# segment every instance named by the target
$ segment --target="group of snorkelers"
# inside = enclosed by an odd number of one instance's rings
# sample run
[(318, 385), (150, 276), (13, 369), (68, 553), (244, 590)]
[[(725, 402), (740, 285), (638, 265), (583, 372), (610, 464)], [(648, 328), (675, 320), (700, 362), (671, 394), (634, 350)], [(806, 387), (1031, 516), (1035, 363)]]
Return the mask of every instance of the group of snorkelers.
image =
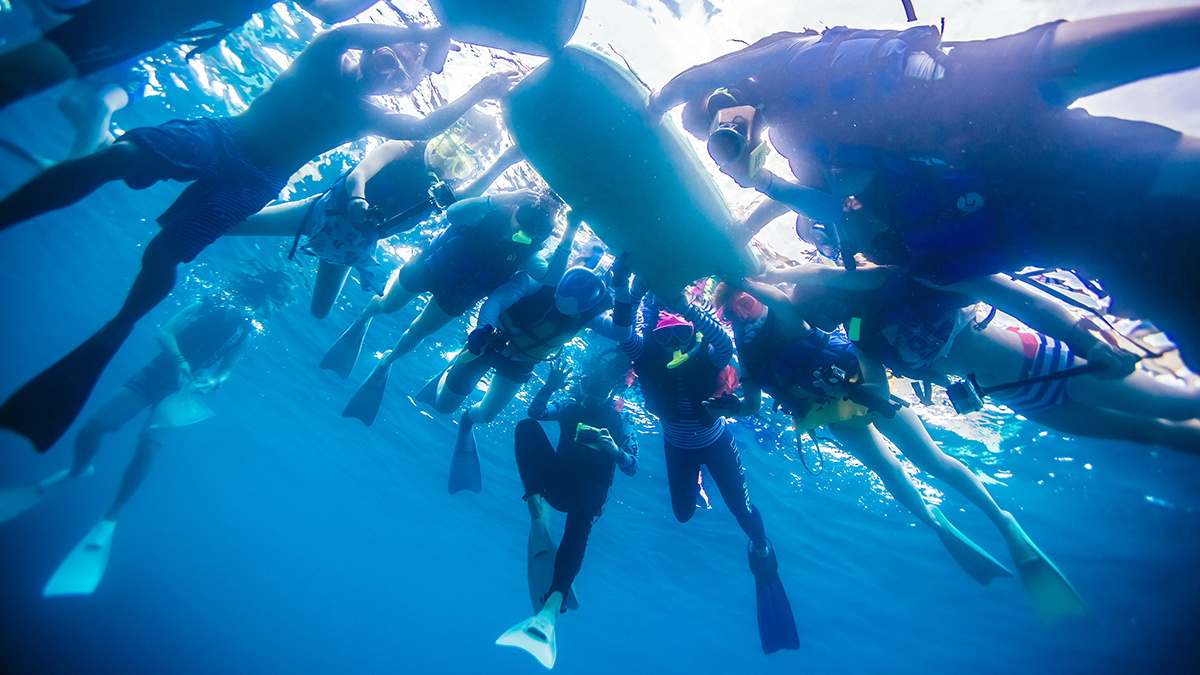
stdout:
[[(1080, 286), (1111, 294), (1115, 313), (1151, 320), (1173, 340), (1185, 365), (1200, 349), (1191, 256), (1200, 249), (1200, 141), (1168, 128), (1067, 109), (1077, 98), (1142, 78), (1200, 66), (1200, 9), (1179, 9), (1052, 23), (993, 40), (945, 43), (933, 25), (895, 31), (847, 29), (779, 33), (680, 74), (647, 98), (650, 125), (681, 104), (683, 127), (704, 142), (721, 172), (767, 197), (742, 225), (743, 242), (789, 211), (825, 264), (788, 262), (754, 276), (728, 275), (680, 288), (650, 287), (652, 258), (577, 240), (588, 211), (565, 203), (538, 178), (528, 189), (495, 189), (498, 178), (525, 159), (515, 143), (493, 154), (508, 134), (475, 104), (504, 97), (520, 76), (497, 72), (422, 118), (391, 112), (372, 97), (408, 95), (445, 65), (452, 34), (438, 28), (347, 23), (321, 33), (243, 114), (135, 128), (96, 152), (54, 165), (0, 201), (0, 230), (80, 200), (107, 182), (121, 179), (136, 190), (167, 179), (192, 183), (164, 214), (121, 311), (83, 344), (14, 393), (0, 407), (0, 426), (26, 436), (40, 453), (52, 448), (78, 416), (102, 371), (142, 317), (173, 291), (177, 269), (223, 235), (285, 237), (318, 260), (310, 312), (323, 319), (336, 303), (352, 270), (372, 297), (319, 364), (344, 379), (351, 375), (373, 319), (426, 297), (424, 307), (349, 400), (342, 414), (372, 425), (382, 405), (391, 365), (451, 321), (480, 307), (459, 353), (414, 398), (445, 415), (457, 411), (491, 372), (485, 395), (462, 411), (450, 466), (449, 492), (482, 490), (474, 425), (490, 423), (562, 348), (589, 330), (577, 374), (556, 364), (511, 435), (531, 522), (528, 565), (533, 615), (497, 640), (529, 651), (548, 667), (554, 665), (556, 618), (578, 604), (571, 589), (617, 470), (634, 475), (639, 447), (625, 392), (636, 380), (644, 409), (660, 420), (672, 511), (681, 523), (693, 517), (704, 469), (747, 538), (763, 652), (800, 648), (796, 625), (762, 515), (751, 500), (729, 419), (757, 415), (765, 392), (800, 436), (824, 427), (921, 522), (931, 528), (957, 564), (982, 585), (1014, 573), (961, 532), (924, 496), (889, 445), (967, 498), (998, 528), (1035, 611), (1046, 621), (1087, 613), (1071, 584), (967, 466), (939, 449), (909, 401), (893, 394), (889, 375), (946, 387), (957, 410), (970, 412), (989, 396), (1030, 420), (1067, 434), (1126, 440), (1200, 453), (1200, 390), (1156, 375), (1167, 347), (1117, 333), (1108, 314), (1020, 271), (1034, 265), (1073, 270)], [(115, 503), (48, 584), (46, 594), (91, 593), (101, 579), (118, 512), (144, 476), (166, 430), (206, 417), (198, 397), (223, 382), (246, 347), (256, 309), (280, 303), (289, 281), (276, 267), (260, 266), (234, 280), (225, 299), (190, 305), (159, 331), (160, 357), (126, 384), (77, 434), (74, 465), (35, 486), (2, 492), (0, 518), (14, 517), (70, 478), (85, 474), (103, 436), (148, 407), (153, 409)], [(103, 50), (79, 48), (100, 39), (72, 20), (0, 58), (0, 105), (129, 59), (207, 20), (228, 28), (246, 19), (247, 3), (178, 3), (172, 23), (146, 28), (125, 20)], [(271, 205), (292, 174), (321, 153), (370, 134), (387, 139), (316, 197)], [(379, 242), (432, 221), (441, 228), (390, 275), (377, 260)], [(345, 19), (369, 3), (320, 2), (330, 21)], [(547, 506), (567, 513), (564, 533), (557, 545), (549, 534)], [(93, 0), (82, 10), (111, 23), (118, 0)], [(770, 147), (787, 159), (791, 179), (765, 168)], [(558, 445), (551, 444), (542, 421), (559, 422)]]

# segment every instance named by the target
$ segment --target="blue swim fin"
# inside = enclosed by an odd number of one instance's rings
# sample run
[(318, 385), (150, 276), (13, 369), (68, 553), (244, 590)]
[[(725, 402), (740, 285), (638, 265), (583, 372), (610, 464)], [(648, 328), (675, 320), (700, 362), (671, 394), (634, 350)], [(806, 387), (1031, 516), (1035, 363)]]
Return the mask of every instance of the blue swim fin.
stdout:
[(766, 655), (781, 649), (799, 650), (799, 639), (791, 607), (778, 574), (778, 564), (773, 546), (768, 545), (768, 553), (765, 557), (756, 553), (751, 542), (748, 552), (750, 568), (755, 577), (758, 621), (762, 649)]
[(387, 363), (388, 351), (383, 356), (372, 372), (355, 393), (345, 407), (342, 413), (342, 417), (348, 417), (358, 418), (368, 426), (372, 425), (379, 410), (386, 386), (391, 364)]
[(101, 374), (129, 334), (106, 326), (66, 356), (31, 380), (0, 405), (0, 429), (9, 429), (30, 439), (38, 452), (45, 452), (59, 440), (80, 413)]
[[(557, 546), (549, 532), (549, 514), (543, 513), (542, 517), (531, 522), (527, 553), (527, 575), (532, 607), (535, 612), (541, 610), (553, 580), (554, 567), (557, 553)], [(570, 610), (577, 610), (579, 606), (572, 584), (563, 603), (563, 607)]]
[(1012, 536), (1009, 542), (1010, 552), (1017, 566), (1018, 575), (1036, 613), (1045, 624), (1050, 625), (1064, 618), (1082, 618), (1088, 615), (1088, 608), (1073, 586), (1051, 561), (1045, 556), (1023, 531), (1011, 514), (1006, 514), (1009, 524), (1009, 531)]
[(428, 381), (417, 394), (414, 399), (417, 403), (431, 406), (435, 406), (440, 382), (442, 378), (449, 369), (449, 365)]
[(47, 597), (67, 595), (89, 595), (93, 593), (105, 573), (111, 550), (111, 544), (116, 522), (108, 520), (100, 520), (71, 552), (59, 567), (43, 589), (43, 596)]
[(473, 425), (469, 417), (470, 408), (461, 417), (453, 456), (451, 462), (448, 483), (448, 490), (451, 495), (462, 490), (467, 490), (477, 493), (481, 493), (481, 471), (474, 434)]
[(930, 510), (940, 527), (935, 529), (936, 534), (957, 564), (973, 578), (980, 583), (986, 585), (996, 577), (1012, 577), (1012, 572), (954, 527), (945, 517), (938, 507), (931, 505)]
[(343, 379), (348, 379), (359, 356), (371, 319), (367, 319), (361, 326), (355, 320), (330, 348), (319, 363), (319, 368), (333, 371)]

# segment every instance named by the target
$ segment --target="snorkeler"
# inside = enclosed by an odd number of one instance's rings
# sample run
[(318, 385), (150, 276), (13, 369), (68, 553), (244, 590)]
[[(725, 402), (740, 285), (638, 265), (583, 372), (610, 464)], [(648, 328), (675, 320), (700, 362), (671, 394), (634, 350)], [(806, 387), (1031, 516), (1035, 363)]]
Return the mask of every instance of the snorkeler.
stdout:
[[(514, 432), (516, 459), (531, 520), (527, 560), (531, 599), (536, 614), (505, 632), (495, 643), (523, 648), (548, 668), (553, 667), (556, 655), (555, 625), (559, 614), (567, 608), (578, 609), (570, 588), (581, 567), (590, 530), (602, 513), (617, 466), (629, 477), (636, 473), (638, 454), (635, 425), (621, 402), (612, 396), (618, 373), (587, 369), (579, 380), (579, 394), (550, 401), (552, 395), (566, 384), (568, 372), (555, 368), (529, 405), (529, 418), (518, 423)], [(547, 506), (566, 513), (566, 523), (561, 541), (556, 547), (549, 533)], [(552, 446), (538, 421), (558, 421), (559, 427), (557, 449)]]
[(120, 387), (114, 395), (85, 423), (75, 439), (73, 465), (37, 484), (0, 491), (0, 522), (27, 510), (72, 479), (92, 472), (90, 462), (99, 450), (103, 436), (115, 432), (144, 409), (150, 411), (139, 434), (134, 454), (126, 469), (115, 498), (102, 517), (59, 567), (42, 592), (47, 596), (92, 594), (101, 579), (107, 566), (112, 538), (119, 514), (147, 476), (157, 454), (170, 431), (205, 420), (214, 414), (203, 398), (224, 384), (247, 350), (252, 336), (260, 329), (256, 321), (291, 302), (293, 283), (285, 271), (251, 260), (232, 279), (224, 296), (206, 297), (184, 308), (167, 322), (156, 335), (161, 353)]
[[(493, 118), (472, 107), (453, 128), (429, 142), (387, 141), (371, 150), (358, 165), (337, 179), (327, 191), (306, 199), (268, 206), (230, 231), (229, 236), (293, 236), (296, 248), (319, 258), (310, 310), (315, 318), (325, 318), (340, 294), (353, 267), (364, 290), (382, 295), (388, 277), (374, 256), (380, 239), (412, 229), (439, 208), (446, 208), (455, 200), (479, 196), (502, 173), (522, 158), (515, 145), (504, 151), (490, 167), (469, 184), (464, 181), (481, 168), (478, 164), (479, 146), (500, 134), (499, 124)], [(348, 369), (337, 373), (345, 379), (350, 373)]]
[[(1049, 623), (1063, 616), (1083, 616), (1087, 610), (1067, 580), (1027, 537), (1010, 513), (1002, 511), (977, 477), (960, 461), (943, 453), (914, 412), (891, 397), (884, 368), (856, 350), (843, 333), (827, 333), (811, 326), (785, 293), (765, 284), (746, 282), (747, 293), (730, 293), (724, 304), (727, 315), (734, 323), (743, 387), (749, 408), (738, 413), (750, 415), (757, 411), (762, 390), (768, 393), (792, 414), (797, 435), (826, 425), (851, 453), (882, 480), (891, 494), (923, 523), (933, 529), (956, 562), (977, 581), (986, 585), (994, 578), (1012, 574), (951, 524), (937, 507), (927, 503), (894, 454), (886, 447), (884, 437), (893, 442), (916, 466), (941, 479), (975, 504), (997, 526), (1017, 564), (1019, 575), (1037, 613)], [(846, 279), (848, 285), (858, 282), (862, 275)]]
[(668, 311), (652, 296), (647, 296), (639, 318), (637, 297), (628, 288), (629, 272), (622, 266), (614, 275), (615, 305), (613, 315), (614, 325), (629, 332), (620, 345), (632, 361), (649, 412), (660, 418), (672, 508), (678, 522), (687, 522), (694, 514), (699, 496), (701, 466), (706, 467), (733, 516), (750, 540), (748, 551), (749, 565), (756, 582), (760, 638), (764, 653), (799, 648), (799, 640), (791, 608), (778, 574), (776, 553), (766, 536), (761, 515), (750, 500), (736, 443), (722, 416), (710, 413), (705, 401), (736, 389), (736, 376), (729, 367), (733, 354), (732, 340), (709, 313), (689, 303), (680, 315)]
[(491, 294), (480, 310), (475, 329), (468, 336), (467, 344), (444, 373), (433, 380), (416, 398), (421, 402), (431, 402), (440, 413), (448, 413), (458, 408), (489, 370), (495, 371), (483, 399), (463, 412), (451, 465), (449, 491), (453, 493), (463, 489), (480, 492), (481, 482), (473, 425), (490, 423), (529, 379), (536, 364), (554, 357), (556, 351), (585, 329), (592, 329), (602, 336), (615, 340), (623, 334), (615, 329), (607, 312), (612, 306), (612, 299), (604, 279), (588, 267), (579, 265), (563, 272), (579, 222), (571, 212), (567, 229), (545, 276), (540, 282), (521, 271)]
[[(61, 11), (71, 17), (47, 31), (42, 37), (0, 55), (0, 108), (74, 78), (83, 78), (121, 63), (137, 59), (172, 40), (189, 41), (202, 50), (213, 46), (256, 13), (269, 9), (272, 3), (268, 0), (177, 0), (167, 3), (151, 0), (90, 0)], [(370, 0), (299, 0), (295, 3), (330, 25), (344, 21), (375, 4)]]
[[(1110, 345), (1091, 318), (1077, 319), (1059, 302), (1026, 283), (998, 274), (939, 287), (918, 281), (901, 269), (869, 267), (853, 272), (815, 265), (769, 270), (766, 279), (795, 284), (793, 298), (805, 316), (822, 316), (826, 327), (856, 320), (856, 347), (905, 377), (950, 385), (948, 378), (972, 376), (983, 389), (1100, 363), (1094, 371), (996, 391), (991, 397), (1032, 421), (1067, 434), (1164, 446), (1191, 454), (1200, 453), (1200, 390), (1164, 383), (1146, 370), (1134, 369), (1134, 355)], [(1023, 321), (1028, 327), (1002, 326), (993, 321), (994, 310), (981, 317), (980, 300)], [(844, 284), (853, 279), (854, 290), (832, 290), (830, 284)]]
[[(124, 179), (131, 187), (145, 188), (160, 180), (194, 181), (159, 219), (162, 229), (147, 245), (140, 271), (119, 314), (82, 345), (20, 389), (0, 407), (0, 426), (27, 436), (39, 452), (50, 448), (74, 420), (99, 376), (139, 319), (171, 292), (178, 264), (192, 261), (201, 250), (277, 197), (290, 175), (314, 157), (345, 142), (372, 133), (398, 139), (428, 138), (440, 133), (480, 100), (500, 97), (513, 85), (513, 73), (489, 75), (458, 99), (420, 119), (391, 112), (369, 100), (373, 95), (411, 92), (426, 74), (419, 61), (443, 49), (449, 42), (438, 30), (409, 29), (375, 24), (343, 25), (319, 35), (241, 116), (174, 122), (131, 130), (116, 143), (89, 156), (55, 165), (0, 202), (0, 230), (37, 215), (75, 203), (109, 181)], [(416, 41), (425, 41), (431, 49), (423, 52)], [(351, 50), (362, 54), (356, 63), (350, 56)]]
[[(1116, 299), (1132, 308), (1119, 313), (1154, 319), (1180, 345), (1185, 361), (1200, 350), (1200, 320), (1192, 309), (1200, 303), (1200, 283), (1191, 260), (1200, 248), (1199, 140), (1155, 124), (1090, 116), (1084, 109), (1066, 109), (1079, 98), (1140, 79), (1200, 66), (1200, 8), (1182, 8), (1051, 23), (999, 39), (942, 44), (936, 28), (927, 25), (898, 33), (834, 28), (822, 33), (780, 33), (680, 74), (649, 99), (651, 117), (688, 100), (684, 124), (694, 133), (710, 137), (710, 152), (728, 174), (822, 224), (845, 253), (862, 252), (875, 263), (905, 265), (918, 277), (940, 283), (1038, 265), (1075, 269), (1099, 280)], [(789, 162), (798, 184), (759, 168), (765, 147), (758, 144), (758, 113), (769, 122), (771, 143)]]
[(423, 310), (404, 331), (393, 348), (383, 356), (347, 404), (342, 414), (372, 424), (379, 410), (392, 364), (417, 346), (427, 337), (467, 311), (519, 271), (523, 271), (535, 279), (543, 278), (548, 264), (538, 253), (546, 239), (552, 234), (561, 203), (549, 196), (526, 189), (458, 201), (446, 211), (448, 226), (421, 251), (393, 274), (383, 295), (373, 298), (351, 325), (331, 348), (322, 362), (322, 367), (348, 373), (357, 359), (368, 327), (375, 316), (395, 312), (406, 306), (419, 295), (429, 293), (431, 297)]

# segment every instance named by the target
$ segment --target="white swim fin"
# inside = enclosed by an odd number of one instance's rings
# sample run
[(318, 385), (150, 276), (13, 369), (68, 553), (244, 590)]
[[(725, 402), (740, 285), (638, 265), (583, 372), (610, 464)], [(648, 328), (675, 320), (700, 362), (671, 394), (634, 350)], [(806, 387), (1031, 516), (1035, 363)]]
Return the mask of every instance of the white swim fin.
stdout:
[(556, 657), (555, 625), (550, 620), (539, 613), (514, 626), (500, 636), (496, 641), (497, 645), (511, 646), (520, 648), (530, 653), (546, 668), (553, 669)]
[(89, 595), (93, 593), (105, 573), (111, 549), (111, 544), (116, 522), (108, 520), (100, 520), (70, 553), (47, 583), (43, 591), (43, 596), (48, 597), (66, 595)]

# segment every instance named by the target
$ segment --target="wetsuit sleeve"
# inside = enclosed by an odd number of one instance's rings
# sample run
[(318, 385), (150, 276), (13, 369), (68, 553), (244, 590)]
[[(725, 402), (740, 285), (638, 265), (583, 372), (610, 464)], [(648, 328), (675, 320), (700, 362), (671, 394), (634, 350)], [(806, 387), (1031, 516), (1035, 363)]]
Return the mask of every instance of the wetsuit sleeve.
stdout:
[(591, 319), (585, 327), (593, 330), (601, 336), (618, 342), (622, 341), (628, 334), (628, 330), (615, 326), (612, 311), (610, 310)]
[(552, 421), (557, 420), (562, 406), (555, 404), (549, 403), (551, 396), (559, 389), (546, 384), (537, 392), (531, 401), (526, 413), (533, 420)]
[(723, 368), (731, 362), (733, 351), (733, 344), (728, 334), (720, 325), (708, 309), (693, 305), (689, 305), (683, 314), (684, 318), (691, 322), (697, 332), (702, 332), (709, 343), (709, 359), (716, 368)]
[(540, 284), (524, 272), (519, 272), (490, 294), (479, 310), (476, 326), (480, 327), (488, 325), (496, 327), (500, 326), (499, 315), (518, 301), (536, 292), (539, 288)]
[[(532, 278), (540, 282), (547, 280), (552, 272), (551, 267), (540, 253), (529, 257), (521, 266), (522, 271)], [(560, 278), (562, 274), (560, 270), (559, 274)]]
[(749, 186), (776, 201), (785, 204), (794, 211), (819, 223), (835, 223), (841, 220), (843, 213), (843, 207), (841, 199), (834, 195), (809, 187), (793, 183), (764, 169), (758, 172)]

